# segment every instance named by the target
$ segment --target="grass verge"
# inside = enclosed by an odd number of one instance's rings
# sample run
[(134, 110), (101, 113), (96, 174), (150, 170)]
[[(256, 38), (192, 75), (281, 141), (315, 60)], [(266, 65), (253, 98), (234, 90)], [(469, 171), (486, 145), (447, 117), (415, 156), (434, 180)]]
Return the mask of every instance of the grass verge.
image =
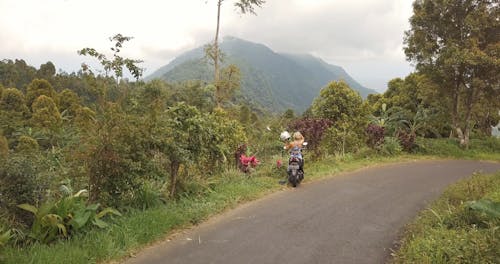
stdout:
[[(209, 217), (234, 207), (241, 203), (257, 199), (269, 193), (286, 188), (278, 183), (280, 176), (264, 176), (266, 168), (248, 177), (236, 171), (231, 171), (215, 178), (204, 193), (193, 197), (185, 197), (151, 209), (143, 210), (133, 210), (116, 219), (112, 227), (104, 230), (95, 229), (83, 234), (79, 234), (67, 240), (59, 241), (51, 245), (35, 244), (24, 248), (8, 247), (3, 250), (4, 263), (101, 263), (126, 257), (145, 246), (165, 238), (174, 230), (186, 228), (205, 220)], [(332, 157), (323, 161), (308, 164), (306, 181), (310, 181), (372, 165), (411, 159), (401, 157), (354, 160), (350, 158), (337, 159)]]
[[(271, 161), (262, 164), (260, 168), (249, 177), (235, 171), (228, 172), (223, 175), (215, 176), (203, 191), (147, 210), (131, 210), (122, 217), (116, 219), (114, 225), (110, 228), (102, 230), (96, 229), (50, 245), (36, 244), (22, 248), (8, 246), (3, 251), (3, 263), (102, 263), (122, 259), (139, 250), (145, 246), (165, 238), (175, 230), (189, 227), (246, 201), (254, 200), (267, 194), (285, 188), (277, 182), (284, 177), (284, 169), (278, 170), (275, 165), (276, 159), (282, 157), (275, 157)], [(447, 158), (500, 160), (500, 152), (495, 151), (497, 141), (490, 143), (473, 144), (471, 150), (467, 151), (447, 145), (457, 145), (445, 140), (426, 141), (419, 142), (419, 151), (423, 154), (409, 155), (402, 155), (391, 157), (383, 157), (368, 153), (358, 156), (347, 155), (343, 157), (329, 157), (317, 162), (306, 162), (306, 182), (328, 177), (349, 171), (385, 163), (410, 161), (418, 159)]]
[(468, 179), (463, 180), (449, 187), (440, 198), (427, 209), (420, 213), (416, 220), (408, 225), (399, 251), (394, 254), (394, 263), (498, 263), (500, 256), (500, 172), (484, 175), (475, 175)]

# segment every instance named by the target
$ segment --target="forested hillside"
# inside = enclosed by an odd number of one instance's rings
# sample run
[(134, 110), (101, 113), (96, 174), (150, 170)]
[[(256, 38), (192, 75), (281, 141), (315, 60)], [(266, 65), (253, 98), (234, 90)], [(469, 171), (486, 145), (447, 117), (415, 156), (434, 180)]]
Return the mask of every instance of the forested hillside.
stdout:
[[(332, 81), (344, 80), (352, 88), (360, 93), (362, 97), (366, 98), (368, 94), (377, 93), (373, 90), (368, 89), (359, 84), (340, 67), (328, 64), (320, 59), (309, 55), (280, 54), (263, 45), (232, 37), (226, 37), (220, 46), (224, 54), (223, 65), (235, 64), (241, 70), (241, 82), (240, 93), (244, 100), (252, 102), (261, 108), (273, 111), (281, 112), (287, 109), (292, 109), (299, 113), (307, 109), (322, 87)], [(196, 79), (209, 82), (213, 77), (213, 68), (204, 57), (205, 55), (203, 46), (185, 53), (147, 77), (146, 80), (158, 78), (168, 81), (182, 81)]]

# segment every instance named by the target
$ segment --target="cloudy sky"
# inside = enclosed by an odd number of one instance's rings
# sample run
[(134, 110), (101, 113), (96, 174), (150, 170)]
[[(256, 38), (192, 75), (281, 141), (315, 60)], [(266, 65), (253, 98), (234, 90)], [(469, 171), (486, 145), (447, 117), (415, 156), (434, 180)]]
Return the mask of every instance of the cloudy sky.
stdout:
[[(76, 51), (85, 47), (92, 47), (107, 54), (111, 43), (108, 38), (118, 33), (135, 38), (126, 44), (122, 56), (145, 61), (141, 66), (146, 68), (146, 75), (166, 64), (181, 53), (213, 40), (216, 22), (216, 0), (44, 0), (0, 0), (0, 59), (23, 59), (29, 64), (38, 68), (40, 64), (51, 61), (60, 69), (69, 72), (77, 71), (82, 62), (91, 62), (91, 59), (77, 55)], [(413, 68), (405, 59), (402, 49), (404, 31), (409, 28), (408, 20), (412, 12), (412, 0), (267, 0), (263, 7), (256, 9), (257, 15), (240, 15), (233, 7), (235, 0), (224, 0), (221, 18), (221, 36), (229, 35), (264, 44), (276, 52), (307, 53), (317, 56), (329, 63), (341, 66), (354, 78), (366, 87), (382, 91), (386, 90), (386, 82), (393, 78), (406, 76)]]

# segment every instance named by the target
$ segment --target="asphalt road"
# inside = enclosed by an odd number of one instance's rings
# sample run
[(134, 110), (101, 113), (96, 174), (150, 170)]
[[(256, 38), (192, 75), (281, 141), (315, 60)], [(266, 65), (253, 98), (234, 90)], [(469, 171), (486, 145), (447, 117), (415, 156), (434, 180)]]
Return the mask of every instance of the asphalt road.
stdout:
[(304, 184), (295, 189), (291, 188), (244, 205), (212, 219), (190, 230), (182, 231), (166, 240), (142, 251), (134, 257), (124, 261), (128, 264), (137, 263), (204, 263), (290, 263), (384, 263), (390, 258), (390, 254), (404, 227), (418, 212), (440, 195), (446, 186), (477, 171), (492, 172), (500, 170), (500, 163), (494, 163), (471, 161), (419, 161), (364, 169), (325, 180)]

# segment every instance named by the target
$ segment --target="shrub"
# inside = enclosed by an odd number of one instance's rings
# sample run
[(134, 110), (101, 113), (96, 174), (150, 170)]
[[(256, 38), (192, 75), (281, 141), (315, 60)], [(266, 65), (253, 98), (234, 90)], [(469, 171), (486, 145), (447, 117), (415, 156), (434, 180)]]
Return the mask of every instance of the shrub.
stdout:
[(26, 224), (30, 224), (30, 220), (26, 213), (20, 210), (16, 207), (18, 204), (27, 203), (34, 204), (38, 203), (41, 199), (47, 184), (44, 179), (40, 177), (41, 173), (45, 170), (42, 157), (35, 155), (29, 155), (11, 154), (0, 167), (0, 207), (6, 208), (7, 212), (19, 221)]
[(142, 184), (138, 190), (134, 192), (134, 198), (133, 196), (132, 206), (136, 208), (140, 208), (143, 210), (156, 207), (162, 204), (163, 202), (161, 198), (161, 186), (157, 183), (147, 181)]
[(367, 145), (371, 148), (376, 149), (374, 148), (379, 148), (384, 142), (384, 134), (385, 130), (384, 127), (374, 124), (369, 124), (366, 129), (365, 131), (367, 135), (368, 139), (367, 140)]
[(0, 161), (7, 158), (9, 151), (8, 141), (7, 138), (1, 135), (0, 136)]
[(401, 153), (402, 152), (402, 148), (397, 139), (393, 137), (385, 137), (384, 142), (380, 151), (383, 154), (391, 156), (397, 155)]
[(397, 131), (396, 135), (401, 145), (403, 150), (407, 152), (412, 152), (416, 147), (416, 137), (415, 133), (409, 132), (405, 130), (398, 130), (398, 133)]
[(30, 237), (42, 243), (49, 243), (59, 238), (65, 237), (84, 229), (91, 225), (91, 224), (101, 228), (105, 228), (109, 225), (101, 219), (108, 214), (121, 215), (119, 212), (111, 208), (107, 208), (99, 212), (98, 211), (100, 204), (91, 204), (87, 205), (84, 196), (87, 190), (82, 190), (77, 193), (61, 197), (59, 200), (55, 201), (50, 200), (45, 202), (38, 208), (28, 204), (21, 204), (18, 207), (32, 213), (34, 217), (31, 229)]
[(290, 124), (289, 123), (289, 128), (293, 131), (300, 131), (303, 136), (308, 143), (308, 149), (313, 150), (314, 157), (319, 157), (320, 153), (319, 150), (319, 146), (325, 132), (332, 124), (331, 120), (324, 118), (306, 118), (302, 119), (296, 120)]
[(39, 151), (39, 145), (37, 141), (31, 137), (22, 135), (24, 136), (22, 136), (19, 137), (17, 146), (16, 147), (16, 151), (20, 153), (35, 153)]

